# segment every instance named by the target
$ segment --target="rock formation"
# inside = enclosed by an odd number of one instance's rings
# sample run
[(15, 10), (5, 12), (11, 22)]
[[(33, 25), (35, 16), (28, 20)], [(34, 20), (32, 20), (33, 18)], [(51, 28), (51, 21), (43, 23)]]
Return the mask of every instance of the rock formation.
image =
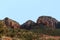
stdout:
[(56, 19), (49, 16), (40, 16), (37, 21), (37, 24), (43, 24), (49, 27), (51, 27), (55, 28), (55, 26), (58, 21)]
[(36, 23), (31, 20), (29, 20), (20, 26), (22, 26), (22, 28), (28, 29), (32, 29), (32, 25), (33, 26), (33, 28)]
[(37, 20), (36, 24), (34, 21), (30, 20), (29, 20), (23, 24), (21, 25), (17, 22), (11, 19), (10, 19), (7, 17), (3, 20), (2, 21), (4, 25), (7, 25), (4, 27), (8, 26), (6, 27), (17, 28), (23, 28), (28, 29), (39, 28), (43, 26), (45, 26), (53, 28), (57, 27), (57, 25), (60, 25), (60, 23), (58, 23), (58, 21), (56, 19), (49, 16), (40, 16)]
[(20, 27), (20, 24), (13, 20), (8, 18), (7, 16), (4, 20), (5, 25), (13, 28), (16, 28)]

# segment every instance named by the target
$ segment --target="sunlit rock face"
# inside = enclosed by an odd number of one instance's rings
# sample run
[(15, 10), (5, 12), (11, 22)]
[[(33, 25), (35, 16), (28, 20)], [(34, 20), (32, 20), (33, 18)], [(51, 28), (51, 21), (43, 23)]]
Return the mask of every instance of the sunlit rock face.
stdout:
[(37, 20), (37, 24), (43, 24), (49, 27), (51, 27), (55, 28), (56, 23), (58, 23), (58, 21), (56, 19), (49, 16), (40, 16)]
[(16, 28), (20, 27), (20, 24), (17, 22), (13, 20), (8, 18), (7, 16), (4, 20), (5, 25), (13, 28)]

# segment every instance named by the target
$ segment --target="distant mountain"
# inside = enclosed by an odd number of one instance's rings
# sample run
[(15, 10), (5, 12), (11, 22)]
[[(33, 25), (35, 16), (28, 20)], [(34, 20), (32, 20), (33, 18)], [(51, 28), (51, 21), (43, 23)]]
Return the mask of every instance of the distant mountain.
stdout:
[(37, 20), (37, 24), (42, 24), (48, 26), (46, 27), (50, 27), (55, 28), (57, 23), (59, 22), (54, 18), (49, 16), (40, 16)]
[(22, 23), (21, 27), (27, 29), (32, 29), (32, 26), (35, 26), (36, 23), (34, 22), (35, 21), (30, 20), (26, 21), (23, 25)]
[(35, 22), (31, 20), (26, 21), (26, 22), (21, 25), (17, 22), (16, 21), (11, 19), (7, 17), (0, 21), (1, 22), (2, 22), (5, 27), (8, 26), (6, 27), (17, 28), (26, 29), (30, 29), (39, 28), (43, 26), (54, 28), (55, 28), (59, 27), (60, 29), (59, 25), (60, 25), (59, 21), (52, 17), (48, 16), (40, 16), (37, 20), (36, 22)]
[(17, 28), (20, 28), (20, 24), (17, 22), (7, 17), (2, 20), (1, 21), (5, 27)]

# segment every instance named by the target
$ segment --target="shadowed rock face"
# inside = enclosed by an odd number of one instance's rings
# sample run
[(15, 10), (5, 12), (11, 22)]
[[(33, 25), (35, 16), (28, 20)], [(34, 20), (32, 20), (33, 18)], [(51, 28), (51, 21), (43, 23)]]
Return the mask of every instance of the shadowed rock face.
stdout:
[(35, 22), (31, 21), (33, 20), (29, 20), (20, 26), (22, 26), (22, 28), (28, 29), (32, 29), (32, 25), (34, 27), (35, 26)]
[(43, 24), (49, 27), (51, 27), (55, 28), (55, 26), (58, 21), (56, 19), (49, 16), (42, 16), (38, 18), (37, 23), (38, 24)]
[(4, 20), (5, 25), (13, 28), (17, 28), (20, 27), (19, 23), (17, 23), (17, 22), (6, 17)]
[(56, 28), (60, 29), (60, 23), (59, 21), (56, 25)]

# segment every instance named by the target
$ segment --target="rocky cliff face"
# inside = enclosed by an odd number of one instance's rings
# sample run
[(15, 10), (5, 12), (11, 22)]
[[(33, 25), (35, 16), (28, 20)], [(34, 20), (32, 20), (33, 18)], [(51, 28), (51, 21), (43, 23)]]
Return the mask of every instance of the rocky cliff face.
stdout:
[(37, 24), (41, 24), (46, 25), (46, 26), (55, 28), (55, 26), (58, 22), (56, 19), (49, 16), (40, 16), (37, 20)]
[(3, 21), (4, 21), (5, 25), (13, 28), (19, 28), (20, 26), (20, 24), (13, 20), (8, 18), (7, 16)]

